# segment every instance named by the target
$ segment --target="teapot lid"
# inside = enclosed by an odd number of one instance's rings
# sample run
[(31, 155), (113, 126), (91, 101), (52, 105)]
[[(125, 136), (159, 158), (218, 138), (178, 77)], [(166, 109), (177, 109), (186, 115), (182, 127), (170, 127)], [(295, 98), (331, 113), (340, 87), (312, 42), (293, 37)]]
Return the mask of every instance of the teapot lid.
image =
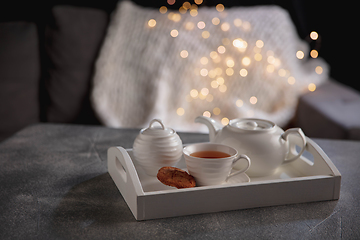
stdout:
[[(174, 134), (175, 132), (173, 129), (165, 127), (161, 120), (157, 119), (153, 119), (150, 123), (148, 128), (142, 129), (140, 132), (141, 134), (153, 137), (165, 137)], [(154, 126), (154, 123), (159, 123), (160, 125), (160, 127), (158, 127)]]
[(261, 119), (251, 118), (246, 118), (242, 119), (235, 119), (230, 121), (229, 126), (233, 128), (244, 130), (253, 131), (266, 131), (274, 128), (275, 126), (275, 124), (270, 121)]

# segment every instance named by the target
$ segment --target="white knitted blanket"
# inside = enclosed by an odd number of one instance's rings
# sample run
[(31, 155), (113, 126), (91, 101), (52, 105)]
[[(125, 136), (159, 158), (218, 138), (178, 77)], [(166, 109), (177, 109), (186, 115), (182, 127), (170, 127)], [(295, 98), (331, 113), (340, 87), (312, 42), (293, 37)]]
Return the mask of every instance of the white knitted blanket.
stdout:
[[(104, 44), (96, 64), (92, 100), (96, 112), (105, 125), (113, 127), (144, 127), (154, 118), (161, 118), (165, 124), (177, 130), (186, 131), (201, 130), (200, 125), (194, 123), (194, 117), (205, 114), (227, 123), (227, 119), (246, 117), (255, 117), (269, 119), (282, 126), (290, 120), (294, 113), (298, 98), (302, 94), (307, 91), (309, 86), (318, 86), (328, 79), (328, 65), (320, 59), (308, 59), (309, 50), (307, 44), (299, 39), (294, 26), (287, 12), (277, 6), (235, 7), (219, 12), (214, 8), (202, 7), (196, 11), (181, 14), (177, 11), (169, 11), (160, 14), (159, 10), (140, 7), (131, 2), (123, 1), (118, 4), (117, 9), (112, 18)], [(306, 55), (303, 59), (298, 59), (295, 54), (300, 50)]]

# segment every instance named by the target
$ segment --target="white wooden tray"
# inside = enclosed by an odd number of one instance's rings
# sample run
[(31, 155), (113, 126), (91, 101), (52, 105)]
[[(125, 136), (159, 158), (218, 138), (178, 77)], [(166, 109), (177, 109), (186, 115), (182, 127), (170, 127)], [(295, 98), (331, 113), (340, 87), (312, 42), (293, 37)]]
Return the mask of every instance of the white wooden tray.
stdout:
[[(207, 186), (183, 189), (178, 189), (164, 185), (154, 177), (148, 176), (140, 166), (133, 160), (133, 153), (131, 149), (125, 149), (121, 147), (112, 147), (108, 149), (108, 171), (132, 212), (136, 220), (143, 220), (224, 211), (269, 206), (329, 200), (335, 200), (339, 198), (340, 190), (341, 174), (320, 147), (312, 139), (307, 138), (306, 152), (298, 160), (281, 166), (274, 175), (266, 177), (248, 179), (245, 174), (224, 184), (213, 186)], [(186, 170), (185, 160), (183, 159), (175, 166)], [(295, 155), (297, 150), (294, 144), (290, 148), (290, 154)], [(295, 135), (292, 143), (297, 141)]]

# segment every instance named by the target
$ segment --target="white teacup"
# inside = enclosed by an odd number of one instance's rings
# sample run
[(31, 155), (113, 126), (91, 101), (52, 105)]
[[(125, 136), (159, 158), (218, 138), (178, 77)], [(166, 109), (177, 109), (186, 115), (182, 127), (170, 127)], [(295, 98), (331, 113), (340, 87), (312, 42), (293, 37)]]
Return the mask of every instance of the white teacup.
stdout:
[[(198, 186), (213, 185), (217, 185), (222, 183), (227, 180), (231, 177), (238, 174), (242, 173), (246, 171), (250, 168), (251, 163), (249, 158), (245, 155), (241, 154), (239, 155), (237, 150), (231, 147), (225, 145), (213, 143), (200, 143), (187, 146), (183, 149), (183, 153), (185, 158), (187, 168), (189, 172), (195, 179)], [(242, 168), (232, 173), (231, 171), (236, 162), (242, 159), (246, 161), (245, 167)]]

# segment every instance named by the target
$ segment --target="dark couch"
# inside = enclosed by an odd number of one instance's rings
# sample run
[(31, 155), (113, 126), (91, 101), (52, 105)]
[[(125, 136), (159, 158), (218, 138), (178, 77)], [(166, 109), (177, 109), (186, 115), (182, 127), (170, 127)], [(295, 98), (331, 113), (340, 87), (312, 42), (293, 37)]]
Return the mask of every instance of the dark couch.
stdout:
[(109, 13), (102, 9), (63, 5), (59, 5), (51, 8), (48, 13), (43, 13), (41, 17), (32, 21), (4, 21), (0, 23), (0, 117), (0, 139), (4, 139), (20, 129), (30, 124), (41, 122), (99, 124), (91, 107), (89, 97), (91, 86), (91, 80), (94, 69), (94, 64), (104, 37), (109, 19)]
[[(111, 13), (116, 5), (116, 1), (108, 1), (104, 3), (100, 2), (93, 4), (88, 3), (72, 5), (54, 2), (48, 2), (40, 7), (35, 3), (27, 2), (20, 11), (15, 5), (9, 8), (10, 14), (5, 14), (6, 8), (2, 8), (0, 26), (0, 141), (6, 138), (27, 125), (42, 122), (92, 124), (100, 124), (95, 115), (89, 100), (89, 96), (91, 89), (91, 81), (94, 71), (94, 65), (107, 29)], [(314, 92), (305, 94), (300, 98), (296, 116), (290, 125), (302, 127), (307, 136), (314, 137), (360, 139), (360, 95), (357, 91), (336, 82), (332, 81), (320, 87)], [(301, 35), (302, 26), (298, 12), (290, 8), (291, 15)], [(146, 1), (143, 5), (161, 6), (158, 1)], [(215, 2), (207, 1), (208, 5), (215, 5)]]

